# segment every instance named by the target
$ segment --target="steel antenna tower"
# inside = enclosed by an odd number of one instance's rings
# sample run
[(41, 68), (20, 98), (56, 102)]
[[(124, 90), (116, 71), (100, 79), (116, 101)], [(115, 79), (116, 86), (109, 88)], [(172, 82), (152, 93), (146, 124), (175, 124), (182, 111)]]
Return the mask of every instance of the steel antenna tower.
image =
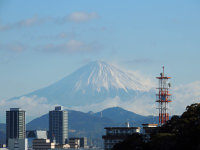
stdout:
[(156, 89), (158, 89), (158, 93), (156, 95), (156, 102), (158, 102), (159, 106), (158, 104), (159, 114), (159, 125), (163, 125), (165, 122), (169, 120), (168, 105), (169, 102), (171, 102), (171, 94), (169, 92), (169, 88), (172, 86), (170, 85), (172, 84), (168, 83), (168, 79), (172, 78), (171, 77), (167, 77), (164, 73), (164, 66), (163, 67), (163, 71), (161, 74), (160, 72), (160, 77), (156, 77), (159, 81), (159, 87)]

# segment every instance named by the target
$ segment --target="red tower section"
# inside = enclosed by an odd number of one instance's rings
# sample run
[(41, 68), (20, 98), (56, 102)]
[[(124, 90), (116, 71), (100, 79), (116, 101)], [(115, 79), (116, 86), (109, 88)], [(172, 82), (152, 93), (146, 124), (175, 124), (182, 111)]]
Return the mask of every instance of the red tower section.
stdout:
[(168, 79), (172, 78), (170, 77), (165, 76), (164, 71), (164, 65), (163, 67), (163, 71), (164, 72), (160, 73), (160, 77), (156, 77), (159, 81), (159, 87), (156, 89), (158, 89), (158, 93), (156, 95), (156, 102), (160, 103), (159, 104), (158, 108), (159, 110), (159, 125), (161, 125), (165, 123), (165, 122), (169, 120), (168, 105), (169, 102), (171, 102), (171, 94), (169, 93), (170, 83), (168, 83)]

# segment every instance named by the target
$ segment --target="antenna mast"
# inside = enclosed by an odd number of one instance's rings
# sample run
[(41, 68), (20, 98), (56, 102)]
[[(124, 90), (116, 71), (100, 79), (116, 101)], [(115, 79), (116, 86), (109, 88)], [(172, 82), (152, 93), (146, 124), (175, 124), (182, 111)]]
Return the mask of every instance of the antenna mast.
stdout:
[(160, 77), (156, 77), (159, 81), (159, 87), (156, 89), (158, 89), (158, 93), (156, 95), (156, 102), (158, 102), (159, 116), (159, 125), (163, 125), (165, 122), (169, 120), (168, 105), (169, 102), (173, 102), (171, 100), (171, 94), (169, 94), (170, 83), (168, 83), (168, 79), (172, 78), (170, 77), (165, 76), (164, 71), (164, 66), (162, 67), (164, 72), (160, 73)]

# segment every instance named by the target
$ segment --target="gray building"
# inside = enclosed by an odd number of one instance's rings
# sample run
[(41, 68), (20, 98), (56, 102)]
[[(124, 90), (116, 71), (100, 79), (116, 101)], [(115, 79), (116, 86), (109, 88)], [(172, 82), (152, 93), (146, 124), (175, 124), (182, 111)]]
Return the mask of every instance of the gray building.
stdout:
[(64, 109), (60, 106), (56, 106), (55, 109), (56, 110), (49, 111), (49, 137), (52, 143), (55, 140), (56, 143), (59, 144), (63, 144), (67, 143), (68, 135), (68, 115), (67, 111), (63, 110)]
[(33, 149), (36, 150), (44, 150), (55, 149), (55, 143), (51, 143), (49, 139), (33, 139)]
[(11, 150), (27, 150), (28, 148), (28, 142), (26, 138), (24, 139), (17, 139), (19, 138), (10, 139), (9, 137), (8, 142), (8, 149)]
[(89, 148), (89, 146), (87, 144), (87, 137), (83, 137), (79, 138), (80, 137), (76, 137), (72, 138), (69, 138), (69, 142), (70, 148), (76, 148), (74, 149), (81, 148), (81, 149), (84, 148)]
[(28, 140), (28, 147), (31, 148), (32, 148), (32, 143), (33, 139), (47, 139), (47, 131), (45, 130), (28, 130), (30, 131), (26, 131), (26, 137)]
[(6, 111), (6, 144), (8, 144), (8, 139), (25, 139), (26, 137), (25, 120), (25, 111), (20, 109), (21, 108), (10, 108), (10, 111)]

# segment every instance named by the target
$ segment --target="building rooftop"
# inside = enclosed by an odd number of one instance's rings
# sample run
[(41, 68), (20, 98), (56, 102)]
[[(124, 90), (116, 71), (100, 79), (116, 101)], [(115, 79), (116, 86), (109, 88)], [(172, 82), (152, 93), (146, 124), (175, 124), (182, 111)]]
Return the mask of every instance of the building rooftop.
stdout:
[(142, 124), (143, 127), (157, 127), (159, 125), (157, 124)]
[(63, 106), (55, 106), (55, 110), (60, 111), (58, 110), (63, 110)]
[(43, 139), (47, 139), (47, 131), (45, 130), (27, 130), (26, 133), (27, 138), (32, 138)]
[(128, 129), (126, 130), (131, 129), (140, 129), (140, 127), (106, 127), (103, 129), (123, 129), (125, 130)]
[(10, 111), (22, 111), (22, 109), (20, 108), (10, 108)]

